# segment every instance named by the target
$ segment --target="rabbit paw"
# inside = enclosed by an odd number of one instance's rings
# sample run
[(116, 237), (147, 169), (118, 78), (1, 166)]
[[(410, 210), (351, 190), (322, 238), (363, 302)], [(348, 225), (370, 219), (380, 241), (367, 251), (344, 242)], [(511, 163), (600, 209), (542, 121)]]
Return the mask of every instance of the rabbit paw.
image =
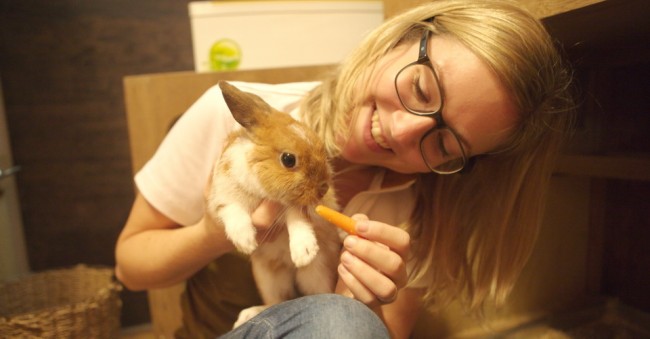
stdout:
[(232, 231), (227, 231), (228, 237), (239, 251), (247, 255), (252, 253), (257, 247), (256, 235), (256, 231), (254, 227), (239, 227)]
[(221, 211), (220, 215), (225, 226), (226, 235), (239, 251), (245, 254), (251, 254), (258, 246), (256, 238), (256, 230), (252, 223), (252, 221), (247, 213), (241, 213), (232, 207), (227, 209), (225, 208)]
[(291, 236), (290, 245), (290, 250), (291, 258), (296, 267), (302, 267), (307, 265), (313, 261), (319, 250), (319, 247), (316, 239), (314, 233), (305, 231), (306, 232), (297, 232)]
[(255, 306), (247, 308), (243, 310), (239, 313), (238, 318), (234, 324), (232, 329), (236, 328), (247, 321), (251, 319), (260, 313), (268, 307), (269, 306), (262, 305), (258, 306)]

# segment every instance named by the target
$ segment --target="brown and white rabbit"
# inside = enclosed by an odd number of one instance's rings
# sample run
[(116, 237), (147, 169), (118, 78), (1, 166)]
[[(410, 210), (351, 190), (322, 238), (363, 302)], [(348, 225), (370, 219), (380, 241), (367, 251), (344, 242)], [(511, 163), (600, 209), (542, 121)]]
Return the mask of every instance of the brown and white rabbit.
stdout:
[[(336, 269), (340, 247), (340, 242), (337, 230), (315, 214), (314, 207), (320, 203), (333, 208), (337, 207), (332, 185), (332, 172), (323, 143), (312, 130), (286, 113), (275, 110), (258, 96), (244, 92), (225, 82), (219, 82), (225, 100), (235, 119), (243, 128), (234, 130), (229, 136), (224, 150), (214, 169), (210, 191), (208, 195), (208, 212), (213, 219), (223, 223), (227, 236), (240, 251), (251, 256), (254, 277), (264, 304), (242, 310), (234, 328), (271, 305), (303, 295), (333, 292), (337, 276)], [(279, 227), (273, 240), (262, 241), (258, 244), (256, 238), (256, 229), (251, 222), (251, 214), (263, 199), (280, 202), (284, 208), (273, 227)]]

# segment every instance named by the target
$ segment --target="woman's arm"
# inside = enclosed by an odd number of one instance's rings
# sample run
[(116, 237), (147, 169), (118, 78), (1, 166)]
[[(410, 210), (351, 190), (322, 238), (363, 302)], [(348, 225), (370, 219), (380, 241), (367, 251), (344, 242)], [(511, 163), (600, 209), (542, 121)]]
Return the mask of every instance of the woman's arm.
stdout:
[[(138, 193), (125, 226), (118, 239), (116, 249), (116, 276), (130, 290), (141, 290), (169, 286), (187, 279), (214, 259), (234, 249), (234, 245), (228, 240), (221, 224), (217, 224), (206, 215), (195, 225), (184, 227), (176, 223), (153, 207), (142, 195)], [(253, 213), (251, 217), (253, 224), (257, 229), (257, 240), (272, 238), (274, 228), (268, 229), (281, 207), (278, 203), (263, 201)]]
[(118, 239), (116, 249), (116, 274), (119, 280), (129, 289), (136, 290), (165, 287), (185, 280), (217, 257), (233, 249), (232, 244), (227, 240), (222, 227), (216, 227), (206, 216), (194, 226), (183, 227), (177, 224), (154, 208), (142, 195), (138, 193), (125, 226)]

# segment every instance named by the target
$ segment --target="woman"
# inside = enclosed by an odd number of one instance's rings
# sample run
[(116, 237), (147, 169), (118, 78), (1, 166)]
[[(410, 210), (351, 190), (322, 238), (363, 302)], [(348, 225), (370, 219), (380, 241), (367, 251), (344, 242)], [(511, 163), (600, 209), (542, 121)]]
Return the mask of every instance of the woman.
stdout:
[[(353, 337), (386, 333), (396, 338), (409, 337), (420, 309), (430, 304), (440, 308), (453, 299), (462, 299), (470, 310), (479, 310), (487, 300), (503, 301), (512, 288), (532, 250), (543, 208), (539, 196), (544, 196), (554, 161), (571, 120), (570, 76), (542, 25), (525, 11), (505, 3), (489, 1), (434, 1), (392, 18), (373, 31), (332, 77), (318, 83), (271, 85), (235, 83), (240, 89), (258, 94), (276, 108), (292, 113), (314, 128), (325, 141), (335, 169), (337, 198), (345, 214), (356, 214), (358, 236), (348, 236), (344, 241), (336, 293), (350, 298), (319, 296), (302, 298), (268, 310), (236, 330), (232, 336), (253, 335), (258, 331), (299, 329), (307, 332), (340, 337), (339, 329)], [(117, 245), (117, 276), (130, 289), (145, 289), (169, 285), (190, 278), (184, 306), (191, 333), (221, 334), (227, 321), (207, 313), (236, 313), (232, 302), (207, 302), (211, 293), (228, 298), (216, 284), (236, 278), (224, 272), (224, 264), (210, 270), (216, 259), (224, 260), (233, 248), (220, 229), (203, 216), (203, 192), (211, 167), (221, 151), (223, 138), (234, 124), (217, 88), (213, 88), (191, 107), (172, 130), (155, 156), (135, 178), (140, 191)], [(262, 233), (274, 220), (276, 205), (264, 202), (253, 214), (254, 223)], [(342, 322), (357, 324), (362, 317), (366, 325), (353, 334)], [(334, 319), (342, 306), (351, 315)], [(319, 313), (319, 321), (310, 321), (312, 312)], [(236, 302), (255, 304), (254, 298)], [(200, 325), (191, 319), (201, 318)]]

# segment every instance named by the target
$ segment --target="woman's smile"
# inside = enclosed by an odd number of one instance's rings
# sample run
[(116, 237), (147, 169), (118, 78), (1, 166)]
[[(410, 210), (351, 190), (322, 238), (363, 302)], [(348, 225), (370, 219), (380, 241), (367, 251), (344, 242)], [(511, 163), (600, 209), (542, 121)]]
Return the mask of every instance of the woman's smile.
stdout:
[(356, 118), (358, 120), (356, 123), (352, 123), (353, 125), (357, 124), (363, 126), (362, 131), (362, 138), (360, 141), (369, 152), (374, 153), (379, 153), (384, 155), (389, 154), (394, 154), (394, 153), (388, 141), (384, 127), (381, 123), (376, 105), (372, 104), (369, 104), (362, 106)]
[(390, 146), (387, 142), (384, 136), (382, 127), (377, 110), (374, 110), (372, 114), (371, 121), (371, 128), (370, 132), (373, 139), (380, 147), (387, 150), (391, 150)]

